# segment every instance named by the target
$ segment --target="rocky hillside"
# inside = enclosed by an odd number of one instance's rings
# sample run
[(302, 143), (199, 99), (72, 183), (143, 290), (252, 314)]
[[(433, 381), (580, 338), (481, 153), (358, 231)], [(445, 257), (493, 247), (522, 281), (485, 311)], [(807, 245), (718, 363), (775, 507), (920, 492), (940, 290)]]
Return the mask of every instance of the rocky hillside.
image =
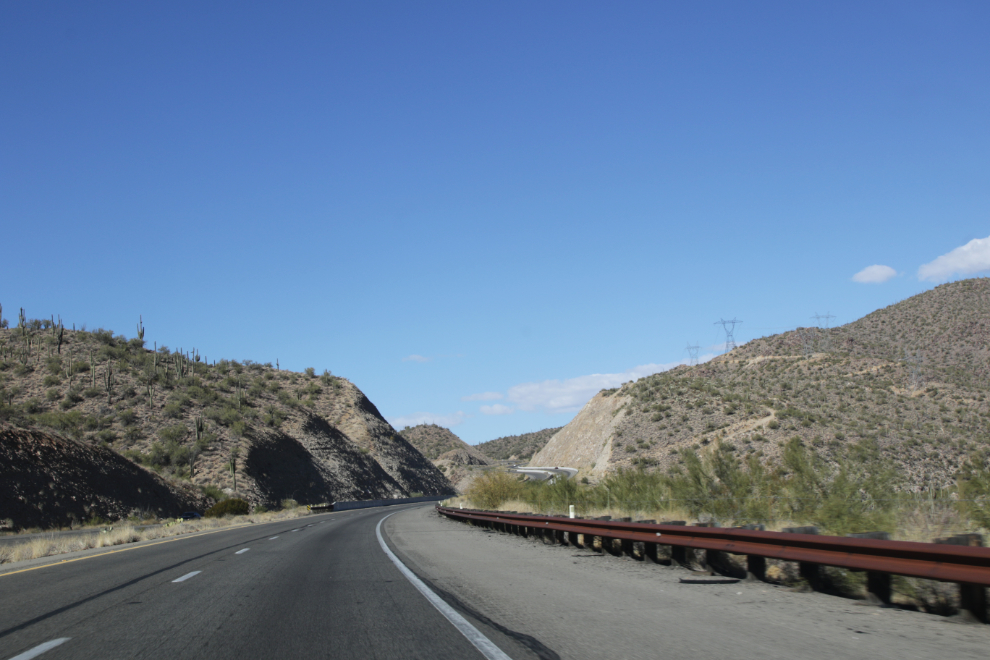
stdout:
[(404, 428), (401, 432), (402, 437), (419, 450), (423, 455), (432, 460), (438, 459), (442, 454), (456, 450), (464, 451), (481, 461), (477, 464), (487, 464), (487, 458), (473, 447), (469, 445), (448, 429), (434, 424), (421, 424), (416, 426)]
[(130, 340), (106, 330), (84, 331), (60, 330), (49, 322), (27, 321), (20, 327), (0, 330), (0, 419), (16, 427), (47, 429), (92, 447), (106, 448), (173, 481), (221, 489), (267, 507), (287, 498), (310, 502), (452, 493), (452, 485), (436, 467), (397, 433), (359, 389), (347, 380), (328, 373), (294, 373), (256, 362), (224, 360), (209, 364), (194, 351), (178, 351), (162, 346), (150, 351), (139, 337)]
[(527, 460), (544, 447), (547, 443), (562, 427), (556, 427), (525, 434), (503, 437), (477, 444), (476, 449), (492, 459), (501, 460)]
[(0, 424), (0, 464), (3, 477), (0, 481), (0, 522), (5, 528), (64, 527), (94, 518), (110, 520), (131, 516), (152, 514), (158, 517), (175, 517), (185, 511), (205, 509), (208, 499), (200, 490), (186, 483), (169, 481), (136, 465), (110, 449), (92, 446), (39, 431), (31, 431)]
[(595, 479), (616, 468), (636, 466), (666, 470), (679, 464), (678, 451), (687, 447), (698, 449), (722, 440), (740, 457), (755, 456), (768, 463), (777, 461), (784, 441), (797, 436), (828, 460), (852, 443), (871, 440), (899, 469), (904, 488), (916, 490), (951, 486), (964, 458), (976, 450), (990, 446), (990, 387), (985, 376), (990, 368), (986, 340), (990, 314), (990, 280), (978, 279), (946, 284), (831, 331), (802, 329), (756, 340), (704, 365), (679, 368), (600, 393), (531, 460), (530, 464), (564, 464), (580, 468)]
[(401, 431), (402, 436), (427, 457), (431, 459), (434, 465), (446, 475), (458, 492), (464, 492), (475, 476), (475, 467), (490, 466), (490, 459), (465, 442), (447, 428), (432, 424), (423, 424), (413, 427), (407, 427)]

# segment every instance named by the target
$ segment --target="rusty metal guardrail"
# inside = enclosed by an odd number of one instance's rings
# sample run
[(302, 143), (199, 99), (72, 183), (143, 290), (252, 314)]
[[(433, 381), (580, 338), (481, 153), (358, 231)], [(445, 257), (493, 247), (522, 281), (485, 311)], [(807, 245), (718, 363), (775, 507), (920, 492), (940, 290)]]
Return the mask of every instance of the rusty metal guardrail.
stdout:
[(802, 575), (810, 573), (805, 567), (823, 565), (870, 573), (869, 590), (882, 601), (890, 602), (889, 574), (960, 583), (962, 607), (981, 620), (986, 621), (986, 587), (990, 586), (990, 548), (961, 545), (828, 536), (742, 529), (585, 519), (460, 509), (437, 506), (438, 513), (450, 518), (523, 533), (547, 529), (559, 535), (555, 540), (573, 545), (587, 545), (587, 537), (619, 540), (624, 544), (645, 543), (645, 556), (656, 558), (656, 545), (695, 549), (748, 556), (749, 571), (761, 578), (766, 557), (802, 563)]

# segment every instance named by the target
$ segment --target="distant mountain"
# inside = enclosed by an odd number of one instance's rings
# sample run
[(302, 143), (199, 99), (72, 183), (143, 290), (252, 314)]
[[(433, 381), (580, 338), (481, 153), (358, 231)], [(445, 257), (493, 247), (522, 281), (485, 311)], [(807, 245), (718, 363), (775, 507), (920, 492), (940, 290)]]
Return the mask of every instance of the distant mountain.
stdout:
[(500, 460), (527, 460), (535, 453), (542, 449), (553, 435), (557, 433), (562, 427), (556, 427), (525, 434), (502, 437), (481, 443), (475, 446), (480, 452), (493, 459)]
[(413, 427), (406, 427), (401, 432), (402, 436), (440, 469), (454, 485), (457, 492), (464, 492), (475, 476), (475, 467), (488, 466), (493, 462), (474, 447), (466, 443), (449, 429), (433, 424), (423, 424)]
[(796, 436), (828, 461), (850, 443), (870, 439), (896, 465), (907, 489), (950, 486), (964, 459), (975, 450), (990, 447), (990, 279), (975, 279), (946, 284), (875, 312), (852, 323), (832, 329), (804, 328), (752, 341), (705, 364), (693, 367), (684, 366), (597, 394), (529, 463), (579, 467), (585, 475), (597, 479), (618, 468), (641, 467), (666, 470), (679, 464), (678, 450), (689, 447), (696, 449), (721, 441), (732, 447), (739, 457), (755, 456), (765, 463), (778, 461), (784, 442)]

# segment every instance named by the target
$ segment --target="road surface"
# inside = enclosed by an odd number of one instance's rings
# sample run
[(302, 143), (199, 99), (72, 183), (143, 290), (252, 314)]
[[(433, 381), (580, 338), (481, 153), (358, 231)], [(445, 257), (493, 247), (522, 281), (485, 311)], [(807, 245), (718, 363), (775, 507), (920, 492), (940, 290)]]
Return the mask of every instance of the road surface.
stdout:
[(870, 607), (819, 594), (802, 594), (766, 585), (695, 579), (684, 569), (669, 569), (493, 533), (436, 516), (432, 503), (314, 515), (294, 520), (247, 526), (5, 566), (0, 577), (0, 659), (113, 658), (434, 658), (479, 659), (488, 643), (488, 658), (686, 658), (897, 658), (985, 658), (990, 647), (990, 626), (966, 625), (929, 615)]

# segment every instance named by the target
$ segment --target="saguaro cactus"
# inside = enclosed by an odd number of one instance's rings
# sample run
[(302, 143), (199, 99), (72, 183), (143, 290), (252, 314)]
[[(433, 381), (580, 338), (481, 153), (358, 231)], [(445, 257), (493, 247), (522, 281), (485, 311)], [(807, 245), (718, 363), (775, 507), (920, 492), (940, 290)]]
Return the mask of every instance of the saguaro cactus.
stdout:
[(108, 361), (104, 374), (104, 388), (108, 397), (108, 405), (112, 405), (112, 400), (115, 384), (115, 375), (112, 361)]
[(141, 315), (139, 315), (139, 322), (137, 325), (137, 338), (143, 341), (145, 333), (145, 330), (143, 324), (143, 319)]

